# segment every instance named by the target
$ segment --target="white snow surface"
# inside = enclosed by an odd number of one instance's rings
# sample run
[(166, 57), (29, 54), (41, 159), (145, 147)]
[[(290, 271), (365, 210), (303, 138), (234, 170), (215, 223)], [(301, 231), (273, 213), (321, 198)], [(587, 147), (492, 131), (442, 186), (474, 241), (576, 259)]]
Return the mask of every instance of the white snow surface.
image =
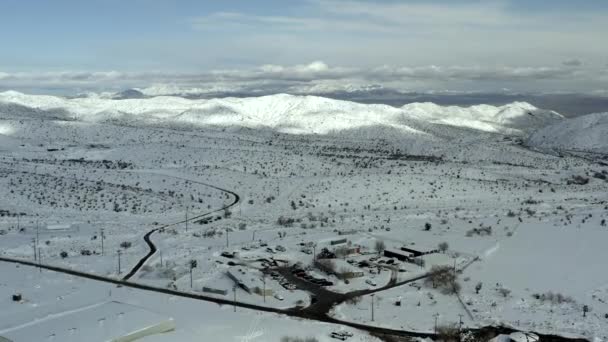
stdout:
[[(411, 103), (400, 108), (375, 104), (362, 104), (313, 96), (297, 96), (282, 94), (249, 98), (228, 98), (205, 100), (191, 100), (183, 98), (162, 96), (145, 99), (116, 100), (92, 97), (68, 99), (54, 96), (28, 95), (12, 91), (0, 93), (0, 108), (9, 113), (18, 112), (20, 116), (27, 115), (23, 108), (31, 109), (39, 117), (42, 112), (51, 117), (94, 122), (126, 121), (147, 124), (194, 126), (213, 126), (259, 128), (267, 128), (286, 133), (307, 134), (324, 134), (378, 127), (391, 128), (403, 133), (418, 135), (446, 135), (444, 125), (473, 129), (488, 132), (513, 133), (529, 131), (564, 119), (561, 115), (552, 111), (542, 110), (527, 103), (518, 102), (498, 107), (487, 105), (467, 107), (444, 107), (430, 103)], [(11, 106), (17, 106), (18, 110), (10, 110)]]
[(556, 123), (543, 128), (531, 135), (527, 143), (533, 147), (549, 149), (566, 150), (607, 153), (608, 151), (608, 112), (585, 115)]

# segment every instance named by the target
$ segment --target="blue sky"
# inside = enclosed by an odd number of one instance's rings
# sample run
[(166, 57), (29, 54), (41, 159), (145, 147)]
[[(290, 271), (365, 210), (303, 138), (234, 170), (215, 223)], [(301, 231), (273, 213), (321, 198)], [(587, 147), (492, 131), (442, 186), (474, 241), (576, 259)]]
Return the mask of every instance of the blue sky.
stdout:
[[(143, 85), (146, 81), (179, 83), (188, 77), (189, 86), (196, 86), (196, 75), (218, 74), (218, 70), (243, 70), (260, 78), (267, 77), (261, 70), (273, 70), (268, 77), (275, 76), (277, 69), (262, 66), (280, 66), (283, 81), (292, 73), (301, 78), (306, 66), (318, 61), (325, 65), (324, 70), (311, 68), (308, 82), (318, 79), (324, 84), (343, 78), (352, 83), (384, 83), (405, 89), (473, 89), (490, 85), (494, 88), (524, 87), (521, 83), (540, 80), (538, 88), (547, 87), (553, 90), (580, 89), (584, 91), (603, 90), (608, 64), (608, 48), (604, 38), (608, 35), (608, 2), (585, 0), (574, 1), (492, 0), (481, 1), (447, 0), (390, 0), (380, 1), (346, 0), (257, 1), (245, 0), (200, 1), (188, 0), (3, 0), (0, 4), (0, 36), (3, 46), (0, 56), (0, 88), (50, 80), (53, 74), (96, 73), (97, 77), (112, 72), (113, 86)], [(390, 69), (401, 70), (401, 79), (386, 75)], [(173, 81), (166, 74), (181, 74)], [(468, 77), (463, 70), (477, 74)]]

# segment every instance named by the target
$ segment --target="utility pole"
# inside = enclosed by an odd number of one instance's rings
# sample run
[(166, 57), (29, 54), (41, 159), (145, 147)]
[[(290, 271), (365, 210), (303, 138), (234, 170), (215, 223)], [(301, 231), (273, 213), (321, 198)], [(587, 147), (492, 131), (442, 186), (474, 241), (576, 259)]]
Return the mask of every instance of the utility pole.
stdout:
[(235, 284), (233, 287), (234, 303), (234, 312), (236, 312), (236, 288), (237, 288)]
[(39, 241), (39, 224), (37, 220), (36, 222), (36, 245), (38, 245)]
[(316, 244), (314, 244), (312, 245), (313, 249), (313, 260), (316, 260)]
[(437, 322), (439, 315), (440, 314), (436, 313), (433, 315), (435, 319), (434, 329), (436, 335), (437, 333)]
[(229, 247), (229, 232), (230, 231), (226, 230), (226, 247)]
[(39, 268), (39, 272), (42, 272), (42, 262), (41, 249), (39, 246), (38, 251), (38, 256)]
[(163, 251), (159, 250), (160, 258), (160, 266), (163, 267), (163, 261), (162, 252)]
[(372, 293), (371, 296), (371, 320), (373, 323), (374, 319), (374, 295), (376, 295)]
[(104, 243), (105, 235), (104, 230), (105, 229), (101, 228), (100, 236), (101, 240), (101, 255), (104, 256)]
[(36, 242), (35, 238), (32, 238), (33, 249), (34, 253), (34, 261), (37, 261), (37, 249)]
[(193, 269), (197, 267), (197, 260), (192, 259), (189, 264), (190, 272), (190, 280), (191, 290), (193, 287)]
[(188, 205), (186, 206), (185, 219), (185, 229), (187, 233), (188, 230)]
[(459, 314), (459, 332), (462, 332), (463, 320), (462, 321), (463, 315), (464, 314)]
[(21, 230), (20, 229), (20, 214), (18, 214), (17, 217), (17, 231)]
[(267, 274), (263, 273), (263, 300), (265, 304), (266, 301), (266, 275)]
[(118, 258), (118, 274), (122, 273), (121, 272), (121, 251), (120, 248), (117, 252)]
[(252, 241), (255, 241), (255, 232), (257, 231), (253, 230)]

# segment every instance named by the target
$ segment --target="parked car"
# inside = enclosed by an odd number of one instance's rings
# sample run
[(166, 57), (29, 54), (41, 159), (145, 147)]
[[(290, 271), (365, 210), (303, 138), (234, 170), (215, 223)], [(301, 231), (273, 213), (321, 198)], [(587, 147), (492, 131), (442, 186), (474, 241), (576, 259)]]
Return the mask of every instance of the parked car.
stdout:
[(274, 296), (275, 299), (282, 301), (284, 300), (284, 297), (277, 293), (275, 293)]
[(370, 279), (368, 279), (364, 282), (367, 284), (371, 286), (376, 286), (376, 282)]
[(234, 258), (234, 253), (232, 252), (225, 251), (221, 253), (222, 258), (223, 257), (230, 258)]
[(348, 337), (336, 332), (332, 332), (330, 335), (330, 337), (340, 340), (344, 341), (348, 339)]

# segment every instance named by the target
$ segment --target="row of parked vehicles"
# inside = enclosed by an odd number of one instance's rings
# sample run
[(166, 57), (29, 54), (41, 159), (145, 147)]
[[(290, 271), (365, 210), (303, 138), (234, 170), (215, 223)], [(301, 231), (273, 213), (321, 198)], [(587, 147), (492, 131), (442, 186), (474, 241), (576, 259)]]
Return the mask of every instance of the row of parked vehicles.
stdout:
[(295, 290), (296, 288), (296, 286), (295, 285), (290, 283), (278, 273), (274, 271), (270, 273), (271, 278), (272, 278), (278, 282), (281, 286), (288, 290)]
[(334, 283), (326, 279), (322, 278), (318, 278), (311, 275), (307, 273), (304, 269), (296, 267), (292, 270), (292, 274), (293, 274), (298, 277), (314, 284), (321, 286), (332, 286), (335, 284)]

